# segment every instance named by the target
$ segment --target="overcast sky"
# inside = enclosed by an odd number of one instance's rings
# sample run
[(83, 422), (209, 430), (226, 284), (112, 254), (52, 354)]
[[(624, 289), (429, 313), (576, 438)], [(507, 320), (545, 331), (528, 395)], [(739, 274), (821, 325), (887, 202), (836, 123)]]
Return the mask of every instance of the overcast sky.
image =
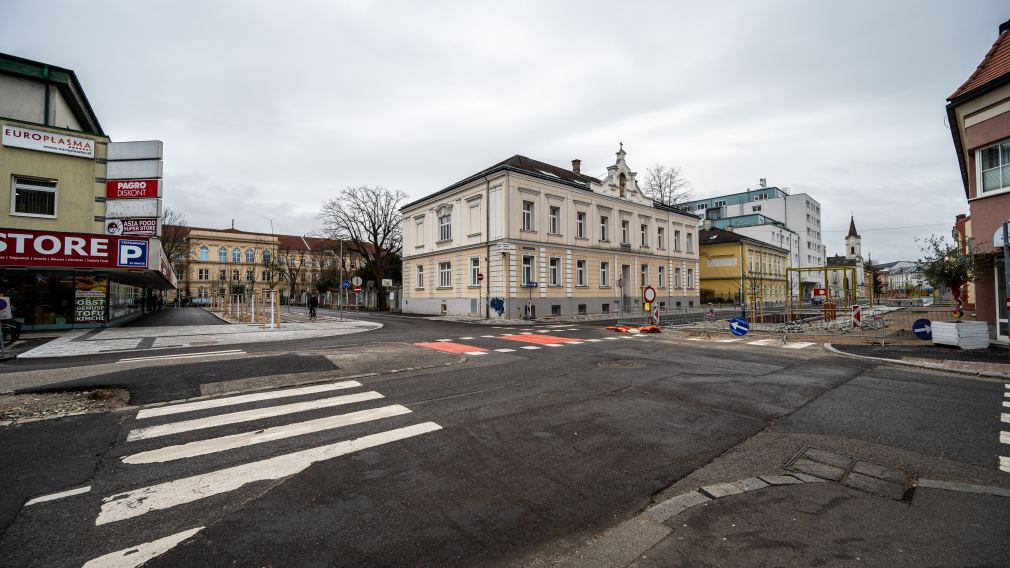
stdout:
[(770, 184), (809, 194), (822, 203), (823, 237), (829, 253), (841, 252), (851, 211), (863, 238), (863, 252), (879, 262), (920, 257), (914, 236), (949, 234), (953, 217), (968, 210), (944, 111), (945, 99), (974, 71), (1010, 14), (1006, 1), (940, 2), (499, 2), (492, 6), (476, 2), (61, 2), (6, 0), (0, 10), (4, 23), (0, 51), (75, 70), (103, 126), (114, 141), (157, 139), (165, 141), (166, 205), (185, 213), (191, 225), (270, 231), (312, 234), (320, 204), (348, 185), (383, 185), (419, 198), (517, 153), (568, 168), (571, 158), (582, 158), (583, 172), (601, 176), (623, 140), (629, 165), (640, 172), (657, 163), (681, 167), (698, 198), (745, 190), (764, 176)]

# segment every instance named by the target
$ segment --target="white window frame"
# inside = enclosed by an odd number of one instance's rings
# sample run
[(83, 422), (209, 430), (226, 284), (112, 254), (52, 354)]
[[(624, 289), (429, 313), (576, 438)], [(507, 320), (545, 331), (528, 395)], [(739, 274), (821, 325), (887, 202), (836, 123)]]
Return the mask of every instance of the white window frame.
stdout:
[(661, 250), (665, 250), (665, 227), (657, 227), (657, 248)]
[(561, 257), (550, 257), (548, 262), (549, 272), (549, 286), (560, 286), (561, 284), (560, 276), (561, 266)]
[(522, 202), (521, 231), (535, 231), (534, 224), (535, 207), (536, 205), (534, 201), (524, 200)]
[(691, 268), (687, 268), (687, 289), (694, 289), (694, 270)]
[(561, 208), (558, 206), (549, 206), (549, 233), (555, 235), (560, 235), (559, 218), (561, 214)]
[(679, 267), (675, 267), (674, 272), (674, 287), (677, 289), (681, 289), (682, 279), (681, 281), (682, 273), (682, 269)]
[(242, 252), (240, 248), (234, 247), (232, 250), (232, 254), (231, 258), (233, 263), (242, 263)]
[(641, 247), (649, 247), (649, 224), (640, 224), (640, 229)]
[(584, 287), (588, 286), (587, 277), (587, 260), (583, 259), (576, 260), (576, 287)]
[(579, 210), (576, 214), (576, 238), (585, 238), (585, 229), (586, 213)]
[(218, 252), (218, 262), (227, 262), (228, 256), (228, 251), (226, 247), (219, 247)]
[(641, 281), (639, 286), (643, 288), (649, 284), (649, 264), (642, 264), (640, 267)]
[[(36, 178), (14, 175), (12, 181), (10, 195), (10, 215), (14, 216), (40, 218), (55, 219), (58, 217), (59, 185), (58, 180)], [(16, 195), (18, 188), (25, 190), (53, 194), (53, 214), (45, 214), (22, 212), (16, 211)], [(43, 183), (52, 185), (35, 185)]]
[(205, 281), (209, 281), (209, 269), (205, 268), (201, 268), (199, 269), (198, 270), (198, 280)]
[(665, 273), (665, 266), (659, 265), (657, 268), (657, 272), (658, 288), (666, 288)]
[(423, 264), (418, 264), (420, 265), (416, 265), (416, 276), (415, 289), (424, 289), (424, 282), (425, 268)]
[(610, 287), (610, 263), (607, 261), (601, 261), (600, 266), (600, 287), (605, 288)]
[[(976, 185), (977, 189), (976, 194), (977, 197), (992, 195), (1006, 192), (1010, 192), (1010, 174), (1005, 174), (1010, 171), (1010, 161), (1004, 163), (1002, 160), (1003, 151), (1001, 146), (1006, 146), (1010, 147), (1010, 139), (1006, 139), (976, 150)], [(982, 170), (982, 156), (983, 152), (996, 147), (996, 153), (1000, 157), (998, 165), (994, 168), (990, 168), (987, 170)], [(1000, 187), (988, 190), (984, 190), (984, 172), (996, 170), (1000, 173)]]
[(630, 244), (629, 240), (630, 236), (630, 221), (626, 220), (621, 220), (621, 243), (626, 245)]
[(438, 216), (439, 243), (452, 240), (452, 214), (450, 212)]
[(452, 288), (451, 269), (451, 261), (446, 261), (438, 263), (439, 275), (439, 288)]
[(694, 244), (693, 233), (687, 231), (685, 236), (686, 242), (686, 253), (694, 253)]
[(681, 230), (674, 230), (674, 252), (681, 252)]
[(198, 255), (199, 261), (209, 261), (209, 247), (204, 245), (200, 247)]
[(533, 255), (522, 255), (521, 263), (522, 275), (522, 284), (525, 285), (533, 282), (535, 259)]
[(480, 282), (478, 278), (480, 271), (480, 258), (475, 256), (473, 257), (469, 257), (470, 286), (480, 286)]
[(605, 215), (600, 215), (600, 240), (605, 242), (609, 242), (609, 216)]

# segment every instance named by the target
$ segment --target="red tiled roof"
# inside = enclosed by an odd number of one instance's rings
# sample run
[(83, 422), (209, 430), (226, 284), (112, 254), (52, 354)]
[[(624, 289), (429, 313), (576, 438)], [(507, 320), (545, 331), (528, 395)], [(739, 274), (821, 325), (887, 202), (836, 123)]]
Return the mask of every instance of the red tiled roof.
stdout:
[(221, 229), (168, 225), (163, 225), (163, 231), (175, 228), (181, 231), (181, 235), (188, 235), (190, 230), (199, 230), (228, 233), (270, 236), (278, 238), (280, 248), (285, 250), (304, 251), (323, 251), (330, 250), (338, 252), (340, 245), (338, 240), (316, 237), (292, 235), (274, 234), (258, 232), (245, 231), (233, 228)]
[(992, 46), (976, 69), (964, 84), (963, 84), (946, 100), (950, 101), (962, 95), (985, 85), (1010, 73), (1010, 31), (1003, 29)]

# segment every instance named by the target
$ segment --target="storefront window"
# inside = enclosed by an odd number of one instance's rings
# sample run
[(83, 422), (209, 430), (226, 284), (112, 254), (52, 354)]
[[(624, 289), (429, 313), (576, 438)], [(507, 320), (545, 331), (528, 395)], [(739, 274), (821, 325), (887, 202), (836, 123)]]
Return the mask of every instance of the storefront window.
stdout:
[(137, 287), (115, 282), (112, 282), (110, 286), (109, 305), (109, 316), (111, 321), (134, 314), (142, 312), (143, 308), (143, 289)]

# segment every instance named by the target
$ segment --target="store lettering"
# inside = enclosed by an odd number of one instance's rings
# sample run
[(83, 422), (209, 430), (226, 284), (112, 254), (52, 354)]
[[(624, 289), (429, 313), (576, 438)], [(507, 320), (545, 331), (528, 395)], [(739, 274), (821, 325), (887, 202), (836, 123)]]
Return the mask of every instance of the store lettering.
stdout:
[(25, 254), (27, 247), (27, 241), (31, 240), (32, 250), (37, 254), (50, 256), (58, 254), (62, 251), (63, 255), (68, 256), (75, 255), (83, 257), (108, 257), (108, 239), (98, 238), (87, 239), (82, 237), (70, 236), (59, 237), (52, 235), (35, 235), (24, 233), (9, 233), (0, 233), (0, 253), (8, 250), (7, 238), (13, 241), (15, 254)]
[(49, 142), (65, 146), (72, 148), (90, 151), (92, 147), (89, 141), (59, 137), (55, 137), (48, 134), (37, 132), (17, 129), (5, 128), (5, 135), (16, 138), (30, 139), (34, 141)]

